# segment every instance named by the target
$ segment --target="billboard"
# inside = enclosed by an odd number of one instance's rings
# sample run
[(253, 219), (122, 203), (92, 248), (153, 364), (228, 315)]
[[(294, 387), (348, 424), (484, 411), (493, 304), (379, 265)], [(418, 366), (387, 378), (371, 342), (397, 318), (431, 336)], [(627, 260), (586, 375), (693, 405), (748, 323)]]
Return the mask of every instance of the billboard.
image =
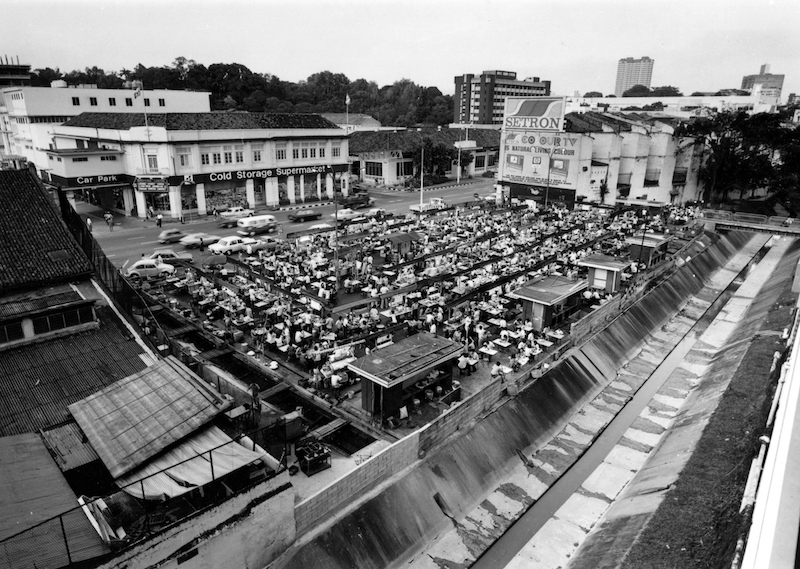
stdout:
[(518, 130), (528, 130), (552, 132), (564, 132), (565, 97), (535, 97), (531, 98), (507, 97), (505, 101), (504, 117), (502, 131), (513, 129)]
[(580, 157), (581, 136), (576, 134), (533, 131), (504, 130), (501, 136), (500, 161), (500, 180), (504, 182), (573, 189), (577, 189)]

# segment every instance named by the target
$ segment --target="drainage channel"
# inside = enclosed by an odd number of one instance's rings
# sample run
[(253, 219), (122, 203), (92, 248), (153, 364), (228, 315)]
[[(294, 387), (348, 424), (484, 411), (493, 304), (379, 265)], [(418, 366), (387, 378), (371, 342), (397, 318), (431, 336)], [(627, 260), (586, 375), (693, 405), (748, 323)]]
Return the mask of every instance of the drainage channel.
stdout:
[(764, 255), (769, 247), (762, 247), (733, 281), (713, 302), (704, 313), (653, 372), (649, 378), (599, 435), (579, 459), (515, 522), (471, 565), (471, 569), (493, 569), (506, 566), (559, 509), (580, 487), (602, 462), (667, 380), (677, 366), (681, 363), (700, 337)]

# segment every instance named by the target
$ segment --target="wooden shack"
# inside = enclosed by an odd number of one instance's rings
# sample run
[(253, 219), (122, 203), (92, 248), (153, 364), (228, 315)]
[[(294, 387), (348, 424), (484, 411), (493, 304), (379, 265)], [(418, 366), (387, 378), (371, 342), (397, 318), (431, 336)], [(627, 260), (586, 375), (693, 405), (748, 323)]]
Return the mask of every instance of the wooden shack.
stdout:
[(521, 300), (523, 304), (523, 319), (531, 319), (534, 329), (540, 332), (546, 327), (556, 327), (564, 322), (574, 313), (580, 309), (581, 294), (587, 287), (587, 282), (583, 280), (575, 281), (570, 278), (558, 275), (535, 278), (521, 287), (509, 293), (509, 297)]
[(588, 275), (587, 282), (588, 288), (598, 290), (612, 294), (616, 293), (620, 288), (622, 272), (630, 264), (618, 260), (614, 257), (603, 254), (593, 254), (585, 257), (577, 263), (579, 267), (586, 267), (588, 270)]

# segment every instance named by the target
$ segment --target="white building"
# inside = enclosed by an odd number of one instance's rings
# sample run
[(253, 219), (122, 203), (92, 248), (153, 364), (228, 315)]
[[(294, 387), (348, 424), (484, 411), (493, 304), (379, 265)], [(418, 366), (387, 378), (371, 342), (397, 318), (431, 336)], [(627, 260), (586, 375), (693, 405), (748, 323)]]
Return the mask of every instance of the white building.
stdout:
[(654, 64), (654, 60), (646, 56), (638, 59), (630, 57), (618, 60), (618, 64), (615, 87), (615, 94), (618, 98), (626, 91), (636, 85), (642, 85), (649, 88), (651, 84), (652, 73)]
[(49, 161), (46, 152), (52, 143), (53, 128), (84, 112), (130, 113), (201, 112), (210, 112), (209, 93), (167, 90), (146, 90), (138, 92), (124, 89), (100, 89), (83, 86), (79, 88), (67, 88), (65, 81), (55, 81), (53, 87), (38, 87), (22, 86), (0, 89), (0, 166), (20, 168), (29, 163), (34, 164), (39, 175), (46, 180)]
[(122, 114), (101, 112), (83, 114), (53, 128), (52, 147), (46, 151), (50, 182), (63, 186), (70, 194), (77, 190), (89, 191), (87, 198), (121, 214), (143, 216), (150, 207), (177, 219), (195, 214), (202, 215), (236, 204), (257, 208), (332, 199), (336, 190), (347, 193), (348, 143), (346, 132), (319, 115), (209, 112), (201, 113)]

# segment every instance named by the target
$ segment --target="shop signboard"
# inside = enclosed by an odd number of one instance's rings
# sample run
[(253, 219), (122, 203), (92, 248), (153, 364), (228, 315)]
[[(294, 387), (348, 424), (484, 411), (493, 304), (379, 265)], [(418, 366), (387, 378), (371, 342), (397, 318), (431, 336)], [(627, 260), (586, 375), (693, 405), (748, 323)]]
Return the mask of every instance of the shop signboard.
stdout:
[(576, 198), (576, 190), (556, 187), (545, 187), (528, 185), (510, 184), (509, 189), (509, 198), (524, 202), (528, 200), (532, 200), (544, 206), (545, 202), (549, 205), (561, 204), (568, 209), (574, 209)]
[(174, 186), (181, 184), (196, 184), (210, 182), (243, 181), (250, 179), (259, 180), (299, 175), (314, 175), (348, 171), (348, 164), (336, 164), (334, 165), (320, 165), (268, 168), (252, 170), (240, 170), (220, 172), (202, 173), (168, 177), (169, 185)]
[(52, 183), (71, 188), (82, 187), (111, 186), (129, 184), (133, 182), (136, 177), (124, 174), (112, 174), (89, 176), (72, 177), (68, 178), (52, 174), (50, 177)]

